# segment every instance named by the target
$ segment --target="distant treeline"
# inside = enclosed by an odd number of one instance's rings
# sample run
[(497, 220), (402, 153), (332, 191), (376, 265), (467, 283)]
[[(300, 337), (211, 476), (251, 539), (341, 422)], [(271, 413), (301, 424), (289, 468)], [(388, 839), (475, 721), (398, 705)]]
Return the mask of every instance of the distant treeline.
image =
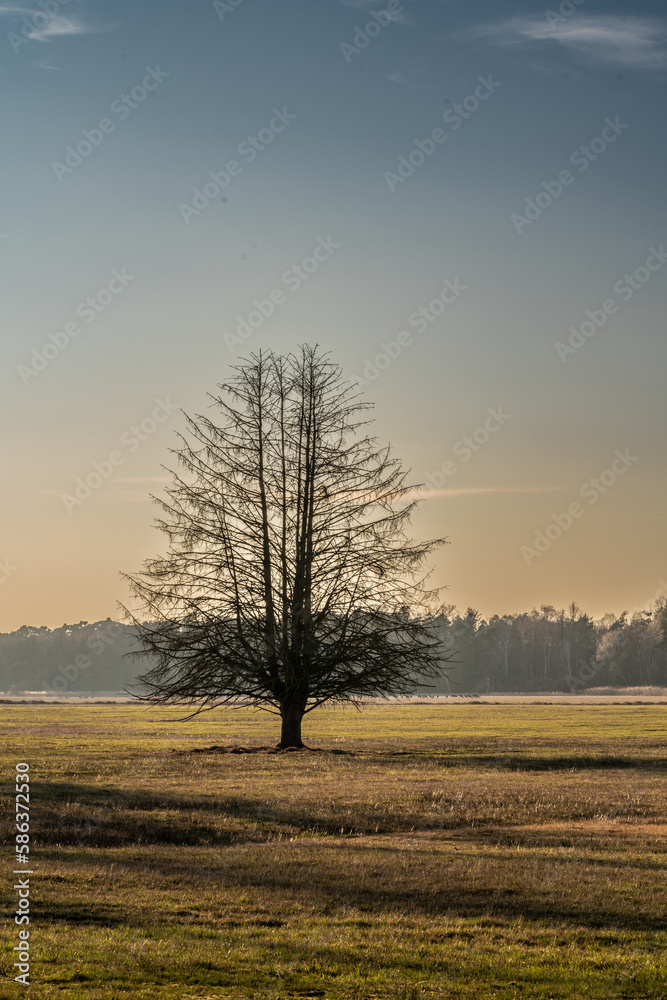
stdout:
[(108, 619), (95, 623), (81, 622), (56, 628), (24, 626), (12, 633), (0, 634), (0, 689), (6, 692), (21, 691), (71, 692), (80, 691), (121, 691), (135, 682), (137, 675), (145, 669), (140, 662), (126, 655), (134, 649), (132, 629)]
[[(488, 621), (472, 608), (461, 614), (452, 606), (438, 619), (438, 628), (455, 661), (447, 665), (448, 680), (444, 678), (426, 692), (459, 694), (493, 692), (580, 691), (590, 687), (667, 686), (667, 602), (661, 600), (653, 610), (615, 616), (608, 614), (596, 622), (574, 604), (564, 611), (546, 605), (527, 613), (491, 617)], [(0, 634), (0, 691), (88, 692), (121, 691), (136, 685), (136, 679), (150, 664), (127, 655), (135, 648), (133, 629), (109, 619), (94, 623), (83, 622), (54, 629), (25, 626), (12, 633)]]
[(576, 692), (591, 687), (667, 686), (667, 602), (662, 601), (653, 610), (615, 616), (609, 613), (596, 622), (573, 603), (566, 611), (546, 605), (523, 614), (495, 616), (487, 620), (471, 607), (462, 615), (451, 606), (440, 620), (441, 632), (458, 663), (452, 663), (448, 671), (452, 684), (438, 684), (438, 692), (464, 693), (552, 691)]

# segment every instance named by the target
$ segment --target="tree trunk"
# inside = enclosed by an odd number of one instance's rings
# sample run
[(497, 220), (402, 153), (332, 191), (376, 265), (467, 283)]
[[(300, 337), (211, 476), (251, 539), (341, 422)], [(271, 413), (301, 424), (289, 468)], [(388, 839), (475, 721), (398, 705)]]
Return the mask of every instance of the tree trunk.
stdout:
[(281, 706), (281, 718), (282, 722), (281, 731), (281, 739), (279, 745), (282, 749), (293, 748), (298, 748), (300, 749), (304, 747), (301, 737), (301, 724), (304, 713), (303, 709), (296, 698), (292, 698), (289, 702), (285, 703)]

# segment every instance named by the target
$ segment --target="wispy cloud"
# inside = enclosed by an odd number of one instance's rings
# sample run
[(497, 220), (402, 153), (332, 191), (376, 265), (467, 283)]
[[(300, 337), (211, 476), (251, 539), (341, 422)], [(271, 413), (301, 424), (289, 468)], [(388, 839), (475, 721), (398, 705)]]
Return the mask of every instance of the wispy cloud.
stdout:
[(47, 57), (44, 59), (36, 62), (32, 62), (31, 65), (35, 67), (40, 69), (53, 70), (62, 70), (62, 67), (60, 66), (53, 65), (52, 61), (52, 57)]
[(428, 488), (424, 491), (415, 491), (414, 499), (421, 498), (425, 499), (490, 494), (527, 494), (561, 492), (564, 487), (550, 486), (519, 486), (515, 487), (481, 487), (432, 489)]
[[(106, 32), (114, 30), (115, 25), (110, 26), (94, 25), (87, 24), (79, 17), (56, 14), (50, 17), (41, 9), (13, 4), (0, 4), (0, 18), (17, 22), (15, 29), (24, 38), (28, 41), (49, 42), (58, 38), (87, 34)], [(46, 65), (41, 68), (58, 68)], [(44, 23), (45, 15), (49, 19)]]
[(529, 68), (540, 75), (551, 77), (565, 78), (573, 81), (577, 81), (581, 79), (582, 75), (578, 70), (574, 69), (571, 64), (564, 61), (556, 60), (550, 62), (537, 59), (539, 60), (531, 60), (528, 64)]
[(97, 497), (97, 503), (102, 506), (115, 506), (127, 504), (149, 504), (151, 501), (151, 497), (143, 491), (140, 492), (127, 490), (115, 490), (111, 493)]
[(383, 5), (382, 0), (341, 0), (344, 6), (360, 10), (367, 14), (371, 14), (374, 11), (382, 10), (392, 21), (400, 23), (407, 21), (407, 13), (404, 3), (401, 10), (396, 12), (391, 12), (387, 10), (385, 5)]
[[(100, 496), (97, 502), (117, 503), (132, 502), (150, 502), (150, 496), (144, 488), (140, 491), (124, 488), (144, 484), (151, 486), (163, 486), (172, 482), (172, 477), (162, 476), (152, 476), (118, 477), (114, 476), (108, 481), (109, 489), (108, 495)], [(62, 498), (62, 492), (54, 488), (42, 488), (35, 491), (36, 495)]]
[(140, 476), (138, 477), (119, 477), (115, 479), (115, 482), (120, 483), (150, 483), (157, 484), (172, 483), (172, 477), (164, 476)]
[(667, 24), (662, 20), (641, 17), (604, 15), (589, 17), (579, 16), (551, 25), (544, 15), (519, 16), (485, 24), (469, 31), (467, 35), (500, 46), (526, 46), (545, 44), (562, 47), (578, 58), (603, 65), (649, 70), (661, 69), (667, 66)]
[(95, 33), (101, 30), (107, 30), (88, 25), (69, 17), (56, 16), (47, 24), (42, 28), (36, 29), (30, 33), (30, 39), (45, 42), (53, 38), (91, 33)]
[(408, 66), (395, 70), (388, 75), (388, 79), (393, 82), (404, 85), (412, 89), (416, 88), (423, 90), (432, 89), (433, 85), (428, 78), (430, 68), (425, 58), (421, 57)]

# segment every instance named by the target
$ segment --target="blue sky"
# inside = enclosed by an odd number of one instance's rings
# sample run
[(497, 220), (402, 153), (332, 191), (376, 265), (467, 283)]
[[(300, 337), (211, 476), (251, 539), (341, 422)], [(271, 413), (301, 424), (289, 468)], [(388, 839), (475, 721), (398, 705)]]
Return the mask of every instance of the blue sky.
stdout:
[[(159, 489), (181, 419), (171, 405), (196, 411), (239, 356), (263, 346), (286, 351), (304, 341), (321, 343), (376, 403), (377, 430), (422, 480), (436, 483), (417, 517), (416, 532), (450, 537), (434, 574), (452, 603), (494, 613), (574, 599), (596, 614), (647, 604), (666, 580), (664, 404), (665, 337), (664, 104), (667, 79), (667, 15), (658, 3), (538, 3), (243, 0), (239, 3), (17, 2), (0, 4), (3, 158), (0, 240), (2, 387), (5, 470), (0, 555), (8, 569), (0, 589), (1, 629), (111, 616), (125, 595), (117, 573), (135, 569), (161, 546), (147, 493)], [(123, 460), (79, 505), (63, 501), (116, 450)], [(237, 328), (273, 294), (280, 302), (234, 350)], [(457, 444), (478, 431), (469, 460), (460, 445), (454, 472), (442, 472)], [(606, 471), (597, 502), (589, 504), (580, 490)], [(556, 538), (569, 504), (582, 501), (583, 512)], [(490, 408), (510, 415), (484, 437)], [(635, 459), (620, 475), (611, 466), (627, 448)], [(158, 401), (169, 399), (165, 420), (152, 420)], [(462, 291), (442, 301), (446, 280)], [(545, 552), (534, 546), (552, 523)]]

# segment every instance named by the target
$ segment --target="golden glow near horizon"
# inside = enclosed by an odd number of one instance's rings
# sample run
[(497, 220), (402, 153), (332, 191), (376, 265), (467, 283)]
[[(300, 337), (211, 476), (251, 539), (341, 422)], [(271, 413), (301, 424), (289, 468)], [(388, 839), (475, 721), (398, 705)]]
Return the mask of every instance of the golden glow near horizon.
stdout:
[(447, 535), (432, 576), (457, 608), (475, 607), (487, 616), (575, 602), (592, 615), (647, 607), (667, 581), (664, 306), (667, 270), (662, 122), (667, 58), (665, 12), (649, 0), (634, 5), (632, 32), (622, 17), (581, 8), (550, 23), (544, 12), (503, 16), (494, 5), (399, 5), (389, 20), (369, 15), (367, 3), (338, 0), (314, 10), (292, 0), (167, 9), (118, 1), (111, 24), (81, 10), (30, 31), (13, 5), (0, 10), (10, 46), (3, 68), (12, 102), (6, 113), (5, 190), (12, 192), (0, 214), (0, 274), (3, 280), (2, 375), (4, 489), (0, 495), (0, 630), (116, 617), (127, 596), (120, 578), (163, 548), (148, 495), (165, 489), (184, 410), (197, 413), (241, 357), (264, 346), (284, 353), (305, 342), (320, 344), (375, 405), (374, 429), (426, 488), (413, 526), (419, 537)]

